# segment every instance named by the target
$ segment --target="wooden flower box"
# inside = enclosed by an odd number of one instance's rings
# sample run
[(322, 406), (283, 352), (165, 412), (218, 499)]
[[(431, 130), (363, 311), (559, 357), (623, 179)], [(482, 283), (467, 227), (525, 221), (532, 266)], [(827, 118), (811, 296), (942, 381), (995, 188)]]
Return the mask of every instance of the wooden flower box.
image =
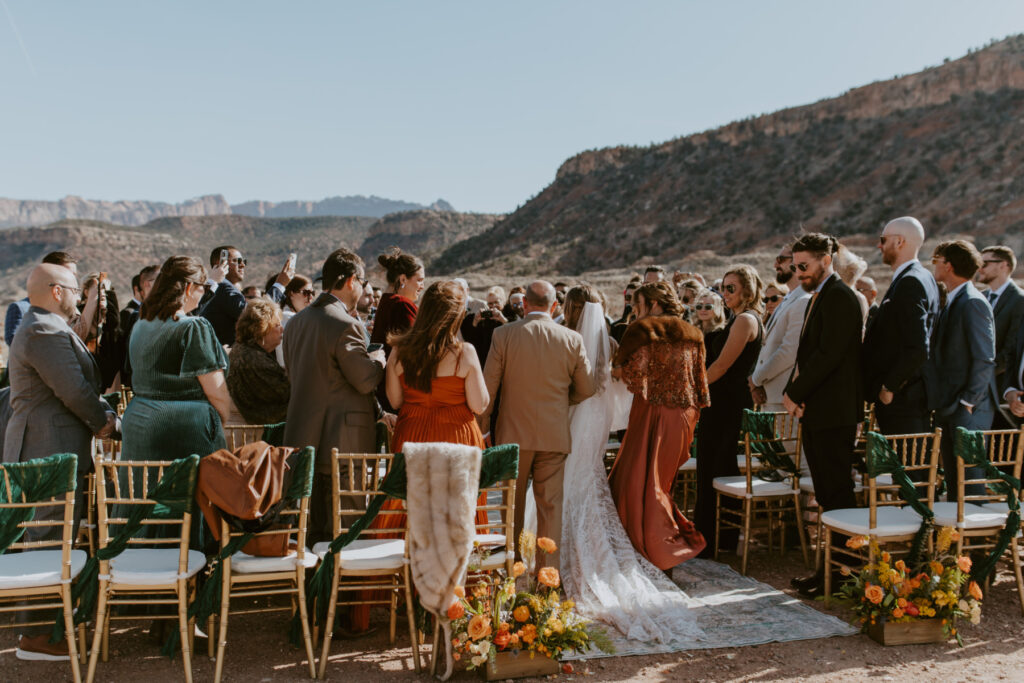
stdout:
[(489, 661), (483, 669), (486, 681), (490, 681), (531, 677), (540, 677), (560, 673), (560, 663), (552, 658), (538, 654), (531, 657), (529, 651), (521, 651), (514, 653), (507, 651), (497, 652), (493, 661)]
[(941, 620), (936, 618), (931, 618), (899, 623), (885, 621), (869, 626), (867, 633), (875, 641), (885, 646), (933, 643), (941, 643), (947, 640)]

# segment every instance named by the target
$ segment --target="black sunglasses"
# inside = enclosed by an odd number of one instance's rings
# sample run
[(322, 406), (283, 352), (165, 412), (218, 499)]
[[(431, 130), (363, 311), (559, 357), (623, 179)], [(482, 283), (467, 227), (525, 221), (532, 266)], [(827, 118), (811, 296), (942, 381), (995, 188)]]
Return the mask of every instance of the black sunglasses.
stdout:
[(728, 285), (724, 285), (724, 291), (731, 294), (736, 292), (738, 288), (737, 287), (736, 285), (732, 284), (726, 284)]
[(714, 306), (711, 304), (695, 304), (694, 309), (698, 311), (705, 310), (710, 311), (714, 310)]
[(794, 264), (790, 266), (790, 271), (794, 273), (798, 270), (801, 272), (806, 272), (810, 264), (805, 262), (806, 263)]
[(777, 302), (782, 299), (782, 295), (773, 295), (771, 296), (767, 296), (763, 297), (763, 302), (766, 303), (773, 302)]
[(244, 266), (247, 265), (247, 259), (242, 257), (240, 257), (233, 259), (229, 259), (229, 263), (233, 262), (234, 263)]

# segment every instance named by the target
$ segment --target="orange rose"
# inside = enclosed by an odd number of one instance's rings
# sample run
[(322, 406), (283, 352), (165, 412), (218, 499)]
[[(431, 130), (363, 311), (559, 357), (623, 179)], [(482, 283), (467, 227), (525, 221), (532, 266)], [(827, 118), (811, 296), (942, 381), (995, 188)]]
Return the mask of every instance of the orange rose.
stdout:
[(536, 626), (532, 624), (525, 624), (520, 632), (523, 642), (530, 644), (537, 638), (537, 633)]
[(557, 545), (551, 538), (545, 537), (539, 537), (536, 542), (537, 547), (549, 554), (557, 551)]
[(511, 634), (507, 631), (500, 631), (494, 636), (493, 641), (494, 644), (500, 651), (507, 647), (511, 639)]
[(466, 594), (465, 590), (463, 586), (456, 586), (453, 591), (455, 595), (460, 598), (465, 598)]
[(557, 588), (560, 584), (560, 578), (558, 570), (552, 567), (542, 567), (538, 572), (537, 578), (540, 583), (551, 588)]
[(905, 574), (907, 573), (908, 569), (904, 561), (902, 559), (897, 561), (895, 564), (895, 568), (899, 571)]
[(519, 637), (518, 633), (510, 633), (510, 637), (509, 641), (508, 646), (514, 648), (518, 646), (520, 641), (519, 642)]
[(965, 555), (962, 555), (957, 558), (957, 563), (959, 570), (966, 573), (970, 571), (972, 566), (972, 561), (970, 557)]
[(512, 571), (514, 577), (518, 577), (522, 575), (526, 570), (526, 565), (522, 562), (515, 562), (513, 566)]
[(978, 583), (974, 581), (970, 581), (968, 588), (969, 594), (974, 598), (979, 601), (983, 599), (982, 591)]
[(869, 540), (867, 536), (852, 536), (847, 539), (846, 544), (847, 547), (853, 549), (858, 549), (868, 544)]
[(902, 617), (904, 616), (904, 612), (902, 609), (898, 608), (894, 608), (892, 612), (892, 617), (897, 619)]
[(525, 605), (521, 605), (513, 610), (513, 615), (514, 619), (518, 622), (525, 622), (529, 620), (531, 615), (530, 612), (529, 607)]
[(451, 620), (459, 619), (465, 615), (465, 609), (461, 601), (456, 601), (447, 609), (447, 617)]
[(479, 640), (488, 636), (491, 634), (491, 625), (488, 618), (482, 615), (476, 615), (471, 619), (467, 628), (467, 633), (472, 640)]
[(884, 597), (884, 590), (879, 586), (868, 583), (865, 588), (865, 597), (874, 604), (880, 604)]

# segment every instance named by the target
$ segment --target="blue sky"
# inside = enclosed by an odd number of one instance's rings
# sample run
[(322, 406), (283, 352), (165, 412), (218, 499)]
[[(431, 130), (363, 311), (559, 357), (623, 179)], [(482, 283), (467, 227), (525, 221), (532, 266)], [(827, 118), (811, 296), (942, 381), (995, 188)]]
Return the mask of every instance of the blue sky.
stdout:
[(442, 196), (460, 210), (508, 212), (544, 188), (565, 159), (582, 150), (621, 144), (644, 145), (711, 128), (737, 119), (840, 94), (848, 88), (918, 70), (1024, 29), (1024, 3), (975, 1), (719, 2), (410, 2), (64, 2), (0, 0), (0, 197), (54, 200), (70, 193), (88, 198), (178, 201), (202, 194), (223, 193), (229, 201), (311, 199), (350, 194), (370, 194), (425, 203)]

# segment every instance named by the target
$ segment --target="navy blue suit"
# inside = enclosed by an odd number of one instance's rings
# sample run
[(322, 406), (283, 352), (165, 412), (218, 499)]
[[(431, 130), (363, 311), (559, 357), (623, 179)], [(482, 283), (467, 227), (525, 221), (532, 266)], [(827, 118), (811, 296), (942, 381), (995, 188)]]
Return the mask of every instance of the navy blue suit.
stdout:
[[(862, 363), (866, 401), (875, 403), (875, 413), (881, 432), (885, 434), (919, 433), (930, 431), (930, 414), (923, 376), (923, 370), (929, 354), (929, 346), (933, 323), (939, 311), (939, 290), (932, 274), (915, 260), (893, 279), (874, 316), (869, 319), (862, 348)], [(876, 401), (883, 386), (895, 394), (889, 406)]]
[(1004, 373), (1009, 369), (1012, 376), (1018, 367), (1012, 363), (1015, 340), (1018, 332), (1024, 325), (1024, 292), (1011, 280), (996, 301), (993, 310), (995, 320), (996, 350), (996, 362), (994, 376), (994, 383), (997, 390), (997, 413), (993, 428), (1011, 428), (1017, 424), (1017, 419), (1007, 410), (1003, 411), (998, 406), (1002, 401), (1002, 392), (998, 390), (1003, 384)]
[(221, 345), (232, 345), (235, 340), (235, 325), (246, 305), (245, 297), (239, 289), (225, 279), (218, 286), (213, 295), (202, 310), (201, 315), (210, 321)]
[[(935, 412), (935, 425), (942, 428), (942, 461), (947, 483), (947, 496), (955, 501), (957, 481), (956, 460), (953, 451), (953, 436), (958, 425), (973, 430), (986, 430), (991, 428), (996, 407), (994, 379), (995, 355), (995, 332), (993, 312), (986, 299), (969, 280), (948, 302), (936, 320), (931, 338), (931, 354), (927, 364), (925, 377), (930, 406)], [(964, 403), (972, 405), (973, 409), (969, 412)], [(970, 477), (979, 476), (971, 469)], [(971, 490), (967, 493), (983, 492)]]
[[(1000, 377), (998, 384), (998, 399), (1002, 402), (1007, 391), (1011, 389), (1024, 392), (1024, 371), (1022, 371), (1022, 360), (1024, 360), (1024, 323), (1015, 330), (1015, 338), (1004, 348), (1005, 371)], [(1011, 415), (1011, 424), (1020, 425), (1021, 419)]]

